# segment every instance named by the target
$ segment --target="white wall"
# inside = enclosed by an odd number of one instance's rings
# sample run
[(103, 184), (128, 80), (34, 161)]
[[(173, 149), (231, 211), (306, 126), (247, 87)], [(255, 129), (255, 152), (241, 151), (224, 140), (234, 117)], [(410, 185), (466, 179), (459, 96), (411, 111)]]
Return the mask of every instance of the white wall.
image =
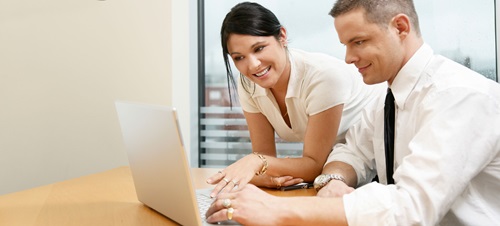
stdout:
[[(171, 65), (178, 64), (181, 68), (185, 64), (184, 57), (173, 56), (172, 42), (181, 40), (185, 32), (172, 36), (175, 31), (171, 11), (175, 11), (172, 5), (180, 5), (184, 9), (183, 0), (166, 1), (162, 0), (143, 1), (139, 0), (118, 1), (110, 0), (80, 0), (76, 1), (54, 0), (41, 1), (33, 0), (1, 0), (0, 8), (0, 194), (16, 191), (113, 168), (127, 164), (113, 102), (118, 99), (170, 105), (176, 97), (172, 95), (173, 74), (189, 73)], [(178, 51), (186, 43), (182, 43), (174, 48)], [(182, 87), (187, 82), (180, 79)], [(190, 109), (181, 106), (183, 112)], [(189, 99), (189, 95), (182, 98)]]

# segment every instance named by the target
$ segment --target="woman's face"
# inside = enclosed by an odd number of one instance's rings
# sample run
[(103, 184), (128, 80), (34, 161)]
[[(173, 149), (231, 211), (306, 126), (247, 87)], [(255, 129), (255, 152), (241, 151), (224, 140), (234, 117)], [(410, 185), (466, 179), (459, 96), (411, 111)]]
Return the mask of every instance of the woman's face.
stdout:
[(273, 36), (256, 36), (235, 34), (231, 34), (228, 39), (227, 44), (229, 55), (232, 59), (239, 72), (256, 84), (264, 88), (276, 88), (277, 85), (286, 85), (287, 83), (290, 71), (290, 67), (285, 46), (286, 44), (286, 34), (284, 29), (282, 29), (282, 34), (279, 41)]

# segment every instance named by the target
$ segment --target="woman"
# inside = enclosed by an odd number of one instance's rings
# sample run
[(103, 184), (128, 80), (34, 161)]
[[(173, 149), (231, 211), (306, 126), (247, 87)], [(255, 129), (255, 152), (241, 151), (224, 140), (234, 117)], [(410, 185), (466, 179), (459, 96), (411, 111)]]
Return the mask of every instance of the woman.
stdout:
[[(238, 88), (239, 99), (248, 125), (253, 153), (242, 158), (218, 173), (208, 178), (207, 183), (216, 185), (212, 193), (212, 198), (221, 191), (230, 190), (237, 186), (241, 187), (250, 182), (261, 187), (277, 187), (286, 186), (306, 181), (310, 182), (321, 173), (324, 164), (335, 143), (342, 142), (347, 129), (361, 118), (357, 115), (374, 98), (386, 91), (383, 86), (368, 86), (364, 84), (361, 77), (355, 68), (340, 60), (324, 54), (312, 53), (294, 49), (288, 49), (286, 30), (271, 11), (256, 3), (243, 2), (234, 6), (224, 19), (221, 30), (221, 41), (228, 79), (234, 85), (233, 76), (230, 67), (229, 56), (240, 73)], [(286, 141), (303, 142), (303, 155), (299, 158), (276, 158), (275, 133)]]

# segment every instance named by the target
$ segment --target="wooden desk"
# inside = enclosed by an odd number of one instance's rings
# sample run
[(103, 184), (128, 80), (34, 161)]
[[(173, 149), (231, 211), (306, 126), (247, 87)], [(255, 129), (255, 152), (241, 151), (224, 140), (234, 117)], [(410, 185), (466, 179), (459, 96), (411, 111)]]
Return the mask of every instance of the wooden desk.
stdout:
[[(83, 225), (87, 226), (112, 225), (178, 225), (169, 219), (150, 209), (138, 201), (129, 167), (121, 167), (115, 169), (48, 185), (27, 190), (0, 196), (0, 225), (17, 226), (28, 226), (32, 225), (41, 226), (70, 226)], [(192, 174), (196, 188), (208, 188), (212, 186), (205, 183), (205, 179), (216, 173), (218, 169), (192, 168)], [(312, 196), (317, 193), (313, 189), (304, 189), (289, 191), (281, 191), (269, 189), (263, 189), (272, 194), (280, 196)]]

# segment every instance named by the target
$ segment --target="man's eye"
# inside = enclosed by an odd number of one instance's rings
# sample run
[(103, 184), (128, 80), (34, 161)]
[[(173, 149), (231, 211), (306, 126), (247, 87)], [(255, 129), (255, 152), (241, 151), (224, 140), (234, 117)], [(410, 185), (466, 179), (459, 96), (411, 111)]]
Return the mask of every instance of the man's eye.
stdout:
[(360, 45), (364, 43), (364, 41), (356, 41), (355, 43), (356, 45)]

